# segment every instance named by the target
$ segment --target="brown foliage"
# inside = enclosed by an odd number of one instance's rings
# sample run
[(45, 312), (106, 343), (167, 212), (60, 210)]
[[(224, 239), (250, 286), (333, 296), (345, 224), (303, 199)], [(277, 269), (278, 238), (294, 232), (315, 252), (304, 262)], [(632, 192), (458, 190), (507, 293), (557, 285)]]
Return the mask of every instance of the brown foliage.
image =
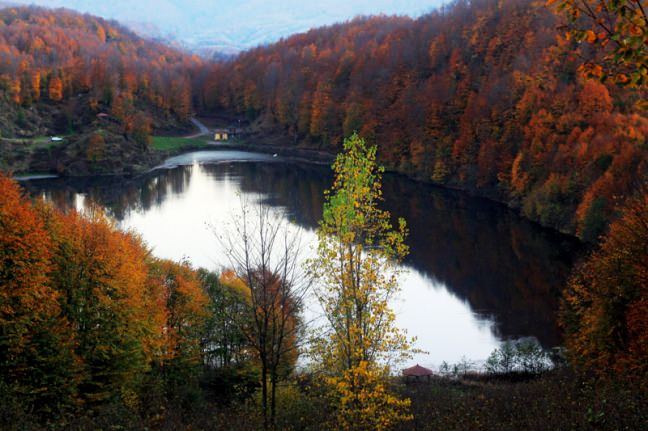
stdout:
[(609, 233), (604, 237), (599, 250), (595, 252), (575, 271), (565, 293), (563, 312), (563, 323), (567, 333), (566, 342), (573, 361), (583, 369), (590, 370), (603, 375), (609, 372), (639, 377), (648, 383), (648, 194), (644, 193), (641, 197), (634, 199), (626, 206), (620, 219), (611, 224)]

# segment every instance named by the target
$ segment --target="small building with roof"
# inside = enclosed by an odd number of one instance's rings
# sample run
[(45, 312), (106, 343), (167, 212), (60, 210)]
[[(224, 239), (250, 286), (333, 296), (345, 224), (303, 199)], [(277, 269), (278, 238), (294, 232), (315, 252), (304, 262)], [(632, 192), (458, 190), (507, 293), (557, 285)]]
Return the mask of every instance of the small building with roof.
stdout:
[(409, 368), (403, 369), (402, 373), (404, 377), (408, 380), (413, 379), (417, 381), (422, 378), (426, 377), (428, 382), (430, 381), (430, 377), (434, 374), (433, 371), (427, 368), (423, 367), (418, 364), (414, 366)]
[(214, 140), (217, 141), (226, 141), (229, 139), (230, 131), (229, 129), (216, 129), (214, 132)]

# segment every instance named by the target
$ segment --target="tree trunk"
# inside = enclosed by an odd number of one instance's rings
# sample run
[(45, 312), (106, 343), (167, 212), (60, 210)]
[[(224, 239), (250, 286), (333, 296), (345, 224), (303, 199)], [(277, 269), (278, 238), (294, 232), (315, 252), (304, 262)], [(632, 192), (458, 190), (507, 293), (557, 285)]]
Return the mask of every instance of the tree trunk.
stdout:
[(276, 410), (276, 396), (277, 374), (274, 370), (271, 374), (271, 396), (270, 401), (271, 405), (270, 410), (270, 423), (273, 428), (275, 424)]
[(264, 429), (268, 429), (268, 392), (267, 383), (268, 385), (267, 376), (267, 367), (264, 361), (262, 361), (262, 405), (264, 425)]

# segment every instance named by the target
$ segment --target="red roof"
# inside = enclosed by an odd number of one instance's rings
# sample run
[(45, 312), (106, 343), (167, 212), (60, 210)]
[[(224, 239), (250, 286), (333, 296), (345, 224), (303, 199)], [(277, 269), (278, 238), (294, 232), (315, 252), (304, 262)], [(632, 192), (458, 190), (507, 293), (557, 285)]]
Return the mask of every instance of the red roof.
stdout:
[(403, 370), (403, 375), (406, 376), (420, 377), (433, 375), (433, 371), (417, 364), (414, 366)]

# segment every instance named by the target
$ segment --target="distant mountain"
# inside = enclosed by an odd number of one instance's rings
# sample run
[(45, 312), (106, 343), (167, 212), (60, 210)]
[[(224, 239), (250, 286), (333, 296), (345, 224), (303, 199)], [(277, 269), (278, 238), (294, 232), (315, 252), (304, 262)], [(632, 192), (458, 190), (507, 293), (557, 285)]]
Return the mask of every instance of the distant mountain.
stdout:
[(84, 0), (15, 0), (24, 4), (36, 4), (49, 7), (64, 7), (120, 21), (141, 35), (169, 41), (175, 41), (187, 48), (202, 53), (210, 54), (216, 51), (227, 54), (236, 53), (244, 49), (276, 41), (284, 37), (316, 27), (348, 20), (357, 15), (380, 14), (398, 14), (419, 15), (441, 4), (443, 0), (402, 0), (398, 2), (390, 0), (330, 0), (323, 2), (305, 2), (301, 0), (247, 0), (241, 1), (227, 0), (215, 2), (210, 0), (114, 0), (107, 2)]

